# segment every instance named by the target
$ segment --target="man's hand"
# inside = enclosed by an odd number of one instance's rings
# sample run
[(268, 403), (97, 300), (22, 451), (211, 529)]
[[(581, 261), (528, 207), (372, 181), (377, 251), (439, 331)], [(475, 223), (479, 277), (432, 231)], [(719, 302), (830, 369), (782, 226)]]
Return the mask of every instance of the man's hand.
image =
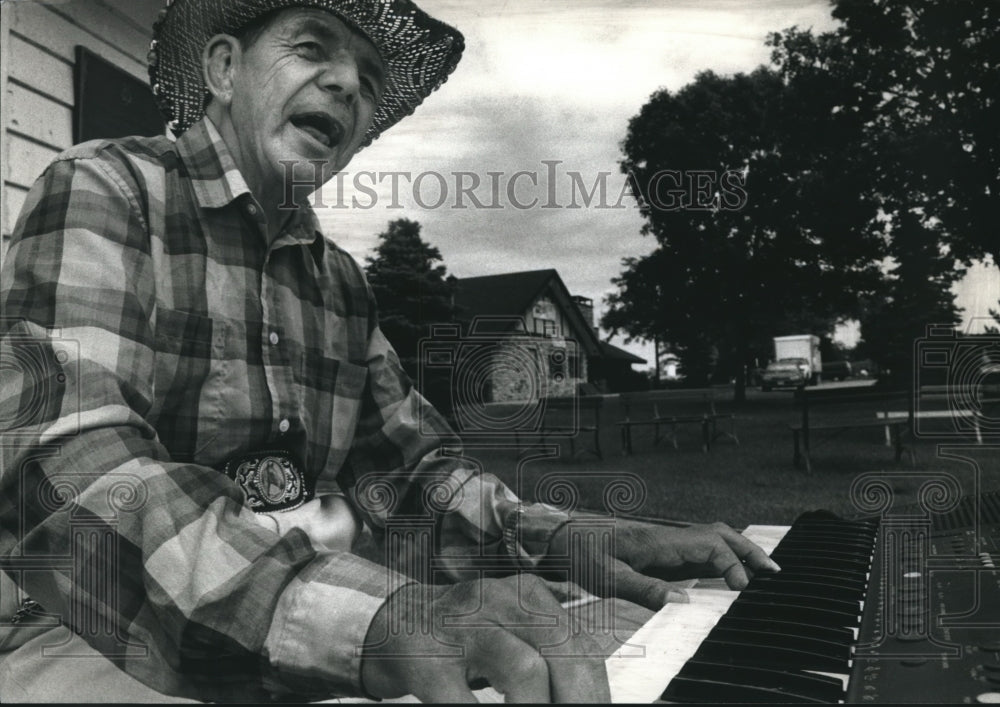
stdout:
[(470, 684), (486, 681), (512, 702), (610, 702), (604, 653), (594, 640), (570, 625), (571, 617), (540, 578), (529, 574), (498, 579), (487, 579), (444, 586), (409, 584), (393, 594), (377, 613), (369, 630), (362, 659), (362, 681), (367, 691), (375, 697), (388, 698), (411, 694), (424, 702), (476, 702)]
[[(761, 548), (725, 524), (697, 525), (681, 528), (617, 519), (613, 521), (614, 545), (610, 547), (570, 541), (572, 534), (586, 528), (587, 519), (583, 517), (562, 527), (553, 537), (548, 557), (554, 561), (568, 556), (574, 577), (586, 589), (602, 596), (616, 596), (657, 611), (670, 601), (686, 601), (686, 595), (667, 581), (701, 577), (724, 577), (729, 588), (743, 590), (755, 572), (775, 572), (781, 570)], [(605, 525), (609, 519), (598, 519)]]

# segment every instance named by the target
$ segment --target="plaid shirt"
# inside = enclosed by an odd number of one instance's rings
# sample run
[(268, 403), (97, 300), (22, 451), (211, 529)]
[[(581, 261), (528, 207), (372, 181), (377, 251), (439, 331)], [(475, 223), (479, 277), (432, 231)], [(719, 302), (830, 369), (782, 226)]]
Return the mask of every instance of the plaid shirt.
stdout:
[[(430, 517), (439, 543), (497, 555), (506, 521), (520, 504), (500, 482), (441, 448), (454, 440), (448, 426), (413, 388), (377, 324), (373, 294), (354, 259), (321, 236), (313, 210), (301, 208), (269, 247), (261, 211), (212, 124), (205, 118), (174, 143), (165, 138), (91, 142), (62, 153), (33, 187), (19, 219), (0, 280), (0, 353), (8, 363), (0, 388), (3, 463), (0, 487), (0, 548), (6, 567), (24, 590), (134, 676), (162, 692), (208, 700), (251, 700), (290, 695), (315, 698), (360, 693), (360, 650), (372, 617), (405, 576), (349, 553), (317, 550), (301, 529), (279, 535), (256, 521), (236, 484), (216, 469), (237, 453), (274, 446), (293, 450), (319, 494), (344, 487), (376, 533), (395, 517)], [(561, 516), (538, 506), (528, 510), (541, 543)], [(537, 559), (540, 546), (519, 549), (529, 561)]]

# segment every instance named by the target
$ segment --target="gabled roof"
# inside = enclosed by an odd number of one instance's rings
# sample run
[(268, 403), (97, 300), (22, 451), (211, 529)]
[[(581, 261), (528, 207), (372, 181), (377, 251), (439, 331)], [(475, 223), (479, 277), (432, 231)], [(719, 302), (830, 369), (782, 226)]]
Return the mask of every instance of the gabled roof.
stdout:
[(610, 360), (624, 361), (630, 363), (634, 363), (645, 364), (647, 360), (604, 341), (600, 341), (600, 351), (603, 358)]
[(457, 316), (460, 320), (468, 322), (477, 317), (508, 317), (512, 319), (522, 317), (535, 300), (546, 291), (550, 291), (567, 318), (574, 323), (574, 336), (578, 338), (581, 351), (589, 355), (598, 355), (600, 342), (590, 323), (586, 321), (556, 270), (547, 269), (456, 279), (455, 303), (459, 309)]
[(465, 320), (474, 316), (522, 316), (527, 309), (544, 290), (553, 278), (560, 279), (555, 268), (493, 275), (457, 279), (456, 303), (461, 309), (459, 316)]

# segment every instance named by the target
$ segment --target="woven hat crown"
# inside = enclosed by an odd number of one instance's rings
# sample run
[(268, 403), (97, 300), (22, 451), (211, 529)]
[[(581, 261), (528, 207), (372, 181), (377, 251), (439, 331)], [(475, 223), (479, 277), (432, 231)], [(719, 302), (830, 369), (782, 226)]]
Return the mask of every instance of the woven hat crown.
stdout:
[(267, 13), (292, 7), (315, 8), (330, 12), (366, 36), (378, 50), (385, 64), (386, 80), (382, 97), (364, 141), (366, 145), (404, 117), (413, 113), (424, 99), (443, 84), (457, 65), (464, 49), (464, 38), (458, 30), (429, 16), (409, 0), (169, 0), (156, 21), (148, 59), (150, 83), (161, 110), (172, 130), (178, 136), (203, 116), (208, 94), (202, 71), (202, 52), (209, 39), (217, 33), (237, 34), (250, 23)]

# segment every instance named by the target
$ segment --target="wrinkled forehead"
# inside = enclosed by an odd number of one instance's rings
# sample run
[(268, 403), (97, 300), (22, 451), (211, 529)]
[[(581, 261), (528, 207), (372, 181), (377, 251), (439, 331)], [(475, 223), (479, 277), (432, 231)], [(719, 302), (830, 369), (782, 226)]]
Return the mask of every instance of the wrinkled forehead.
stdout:
[(290, 41), (307, 36), (317, 40), (330, 42), (340, 46), (350, 46), (356, 53), (359, 59), (370, 65), (371, 69), (383, 75), (385, 63), (379, 49), (368, 35), (347, 18), (331, 10), (305, 7), (292, 7), (279, 10), (269, 17), (263, 29), (263, 33), (269, 33), (279, 39)]

